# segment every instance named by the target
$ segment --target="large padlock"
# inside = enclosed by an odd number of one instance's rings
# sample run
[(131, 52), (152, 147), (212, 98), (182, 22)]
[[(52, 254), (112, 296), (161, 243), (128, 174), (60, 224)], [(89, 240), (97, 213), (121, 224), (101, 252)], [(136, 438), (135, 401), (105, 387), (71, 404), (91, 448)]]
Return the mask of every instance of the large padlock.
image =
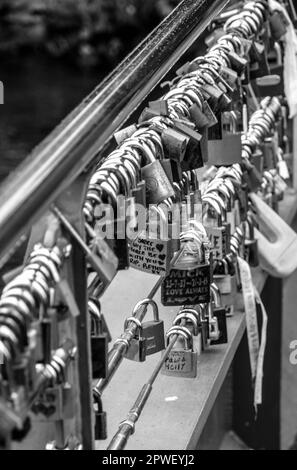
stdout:
[(168, 346), (171, 338), (177, 335), (179, 336), (178, 340), (181, 344), (176, 346), (172, 349), (163, 366), (162, 370), (162, 374), (181, 378), (195, 378), (197, 375), (197, 357), (198, 355), (193, 346), (193, 337), (187, 328), (176, 326), (171, 329), (167, 334), (167, 344)]
[[(168, 212), (162, 207), (152, 206), (150, 212), (148, 213), (147, 230), (140, 232), (135, 239), (130, 241), (129, 248), (129, 261), (131, 267), (140, 271), (156, 275), (166, 275), (169, 271), (171, 262), (175, 252), (178, 250), (178, 245), (170, 233), (170, 225), (168, 219)], [(152, 218), (157, 214), (157, 219)]]
[(131, 339), (129, 347), (125, 354), (125, 358), (133, 361), (140, 362), (145, 362), (146, 358), (146, 340), (143, 336), (143, 332), (142, 323), (136, 318), (133, 316), (126, 320), (124, 325), (125, 331), (129, 327), (129, 323), (133, 323), (137, 326), (138, 332), (136, 332), (135, 336)]
[(142, 336), (146, 342), (146, 357), (157, 353), (165, 349), (165, 344), (164, 323), (159, 317), (158, 304), (157, 306), (156, 302), (150, 299), (146, 299), (137, 305), (137, 309), (133, 311), (133, 315), (137, 314), (138, 310), (144, 306), (152, 306), (153, 312), (154, 320), (142, 323)]

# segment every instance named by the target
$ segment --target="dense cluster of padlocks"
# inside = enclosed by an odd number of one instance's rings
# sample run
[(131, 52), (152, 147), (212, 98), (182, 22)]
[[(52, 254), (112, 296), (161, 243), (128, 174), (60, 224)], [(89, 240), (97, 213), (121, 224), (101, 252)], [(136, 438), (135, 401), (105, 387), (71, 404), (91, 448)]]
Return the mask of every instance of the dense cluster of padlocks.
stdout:
[[(276, 91), (269, 81), (270, 68), (266, 51), (286, 32), (286, 25), (283, 16), (270, 12), (266, 0), (246, 2), (239, 14), (230, 17), (223, 26), (220, 19), (214, 23), (207, 54), (180, 68), (167, 93), (158, 101), (150, 102), (137, 123), (114, 135), (119, 147), (100, 163), (92, 176), (83, 208), (88, 244), (84, 242), (60, 210), (54, 206), (52, 212), (68, 235), (75, 239), (87, 257), (89, 272), (88, 286), (93, 376), (97, 381), (93, 390), (97, 440), (106, 438), (106, 417), (102, 405), (102, 394), (124, 358), (144, 362), (147, 356), (163, 352), (156, 370), (109, 447), (123, 449), (134, 428), (159, 373), (180, 378), (195, 378), (197, 374), (197, 358), (206, 348), (228, 343), (228, 317), (234, 313), (235, 296), (240, 289), (241, 281), (237, 261), (239, 257), (254, 267), (259, 265), (258, 247), (254, 231), (258, 228), (254, 200), (249, 197), (249, 193), (257, 194), (269, 207), (276, 211), (289, 182), (290, 174), (286, 158), (288, 150), (286, 101), (282, 95), (258, 101), (251, 85), (252, 81), (265, 76), (272, 95)], [(62, 287), (59, 272), (72, 247), (65, 243), (50, 249), (36, 245), (21, 275), (6, 286), (0, 300), (0, 350), (5, 362), (0, 371), (0, 417), (9, 409), (10, 427), (0, 431), (0, 437), (16, 431), (25, 436), (24, 421), (31, 407), (36, 414), (50, 415), (45, 387), (67, 384), (67, 366), (76, 351), (73, 343), (57, 344), (56, 353), (52, 353), (51, 333), (55, 316), (64, 314), (55, 302), (55, 287), (59, 287), (70, 310), (75, 307), (71, 294)], [(123, 335), (116, 340), (108, 354), (108, 344), (112, 340), (98, 300), (119, 269), (130, 267), (160, 277), (148, 298), (139, 303), (125, 322)], [(153, 300), (160, 287), (162, 306), (179, 308), (171, 329), (165, 334), (157, 303)], [(148, 307), (153, 307), (153, 321), (144, 321)], [(208, 169), (200, 171), (208, 162)]]

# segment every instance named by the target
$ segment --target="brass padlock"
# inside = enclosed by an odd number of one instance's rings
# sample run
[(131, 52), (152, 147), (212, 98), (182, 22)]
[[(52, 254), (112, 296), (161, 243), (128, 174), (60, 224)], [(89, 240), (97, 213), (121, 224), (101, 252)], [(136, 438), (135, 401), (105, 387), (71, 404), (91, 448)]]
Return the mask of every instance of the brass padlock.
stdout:
[(173, 336), (178, 335), (179, 337), (179, 341), (184, 343), (184, 347), (181, 345), (175, 346), (170, 353), (165, 362), (162, 369), (162, 374), (168, 376), (172, 376), (182, 378), (195, 378), (197, 375), (197, 351), (194, 351), (193, 342), (193, 338), (191, 334), (188, 329), (180, 326), (174, 326), (167, 334), (167, 345), (169, 344), (170, 340)]
[(125, 330), (128, 328), (129, 323), (133, 323), (137, 326), (138, 330), (138, 334), (137, 334), (131, 339), (129, 348), (125, 354), (125, 357), (130, 360), (138, 362), (145, 362), (146, 358), (146, 340), (143, 336), (143, 332), (142, 323), (138, 319), (134, 317), (129, 317), (125, 322), (124, 326)]
[(159, 319), (159, 315), (158, 306), (155, 301), (150, 299), (146, 299), (137, 305), (137, 310), (134, 310), (133, 315), (137, 314), (138, 310), (144, 306), (152, 306), (153, 311), (154, 319), (153, 321), (149, 321), (142, 324), (142, 335), (146, 342), (146, 356), (152, 355), (165, 349), (164, 322)]

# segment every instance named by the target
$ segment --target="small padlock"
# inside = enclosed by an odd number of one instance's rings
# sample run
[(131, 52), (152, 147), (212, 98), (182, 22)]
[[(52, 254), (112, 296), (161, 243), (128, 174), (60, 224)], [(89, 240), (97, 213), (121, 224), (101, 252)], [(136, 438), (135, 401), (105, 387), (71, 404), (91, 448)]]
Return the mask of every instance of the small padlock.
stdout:
[(258, 242), (255, 237), (254, 228), (254, 223), (251, 217), (248, 217), (247, 222), (246, 221), (247, 228), (245, 242), (245, 251), (246, 249), (245, 258), (247, 262), (248, 262), (251, 267), (258, 267), (259, 265), (259, 261)]
[(138, 329), (138, 333), (131, 339), (129, 349), (125, 354), (125, 358), (133, 361), (140, 362), (145, 362), (146, 358), (146, 338), (143, 337), (143, 332), (142, 323), (136, 318), (132, 316), (126, 320), (124, 327), (126, 331), (130, 322), (135, 324)]
[(142, 323), (142, 335), (146, 342), (146, 356), (153, 355), (165, 349), (165, 344), (164, 323), (159, 317), (158, 305), (153, 300), (147, 299), (137, 305), (137, 310), (133, 310), (133, 315), (136, 315), (138, 310), (144, 306), (152, 305), (154, 320)]
[(222, 305), (220, 292), (216, 284), (212, 284), (211, 288), (212, 300), (209, 306), (209, 326), (210, 332), (209, 336), (211, 345), (219, 345), (228, 343), (228, 335), (227, 326), (226, 309)]
[(107, 416), (106, 412), (103, 411), (103, 407), (101, 398), (97, 397), (94, 396), (94, 400), (95, 420), (95, 439), (96, 441), (100, 440), (104, 440), (107, 439)]
[(191, 334), (188, 329), (180, 326), (174, 326), (167, 334), (167, 345), (169, 345), (170, 340), (173, 336), (178, 335), (180, 339), (177, 341), (181, 341), (184, 343), (184, 347), (179, 346), (175, 346), (170, 353), (165, 362), (162, 369), (162, 374), (168, 376), (172, 376), (182, 378), (195, 378), (197, 375), (197, 351), (194, 351), (193, 342), (193, 338)]
[(101, 313), (100, 304), (93, 299), (88, 301), (88, 309), (92, 319), (91, 324), (91, 345), (92, 363), (93, 379), (106, 378), (108, 371), (108, 338), (107, 334), (103, 332), (102, 320)]
[(208, 303), (210, 299), (210, 287), (212, 275), (212, 262), (210, 262), (210, 254), (203, 241), (203, 237), (207, 238), (206, 231), (202, 225), (203, 232), (199, 233), (197, 229), (198, 223), (188, 232), (182, 233), (182, 241), (183, 245), (179, 257), (176, 261), (175, 266), (164, 280), (161, 287), (161, 298), (163, 306), (188, 306)]
[(197, 337), (198, 336), (200, 331), (199, 327), (201, 326), (201, 316), (199, 312), (193, 308), (185, 308), (180, 311), (180, 312), (175, 319), (173, 325), (176, 326), (180, 326), (180, 322), (185, 322), (185, 326), (192, 332), (193, 336)]
[(167, 128), (162, 133), (162, 141), (164, 148), (164, 153), (168, 158), (180, 163), (182, 162), (185, 156), (187, 148), (190, 138), (175, 129)]

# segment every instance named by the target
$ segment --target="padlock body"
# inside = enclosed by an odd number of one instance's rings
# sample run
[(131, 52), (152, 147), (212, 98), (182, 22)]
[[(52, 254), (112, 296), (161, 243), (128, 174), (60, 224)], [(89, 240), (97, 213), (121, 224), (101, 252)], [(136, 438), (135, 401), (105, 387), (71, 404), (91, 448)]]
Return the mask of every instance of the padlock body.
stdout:
[(171, 270), (168, 276), (163, 281), (161, 289), (161, 298), (163, 306), (173, 306), (179, 307), (210, 303), (210, 288), (212, 276), (211, 266), (207, 264), (191, 270), (181, 270), (175, 269)]
[(158, 321), (152, 321), (143, 323), (143, 329), (142, 334), (146, 341), (146, 357), (157, 353), (165, 349), (164, 322), (160, 320)]
[(91, 339), (92, 366), (93, 378), (94, 379), (106, 378), (108, 371), (108, 335), (104, 333), (97, 336), (92, 336)]
[(138, 362), (145, 362), (146, 358), (146, 342), (145, 338), (141, 337), (139, 338), (133, 338), (131, 341), (129, 349), (126, 353), (125, 356), (126, 359)]
[(242, 161), (241, 157), (242, 153), (241, 134), (237, 133), (235, 134), (226, 134), (222, 140), (210, 140), (208, 143), (208, 161), (210, 165), (219, 166), (228, 166), (239, 163), (239, 165)]
[(184, 378), (195, 378), (197, 375), (197, 353), (193, 351), (181, 349), (173, 349), (163, 365), (162, 372), (163, 375)]
[(145, 233), (141, 233), (130, 245), (129, 250), (129, 262), (131, 267), (140, 271), (156, 275), (162, 275), (168, 273), (169, 268), (173, 253), (173, 244), (171, 239), (166, 239), (148, 238)]
[(225, 308), (215, 308), (213, 312), (213, 317), (216, 319), (219, 332), (219, 335), (217, 339), (211, 339), (211, 345), (218, 345), (227, 344), (228, 342), (227, 318), (227, 312)]
[(158, 204), (171, 197), (174, 197), (175, 193), (173, 188), (159, 160), (157, 160), (142, 168), (141, 172), (142, 178), (146, 183), (146, 190), (147, 204)]

